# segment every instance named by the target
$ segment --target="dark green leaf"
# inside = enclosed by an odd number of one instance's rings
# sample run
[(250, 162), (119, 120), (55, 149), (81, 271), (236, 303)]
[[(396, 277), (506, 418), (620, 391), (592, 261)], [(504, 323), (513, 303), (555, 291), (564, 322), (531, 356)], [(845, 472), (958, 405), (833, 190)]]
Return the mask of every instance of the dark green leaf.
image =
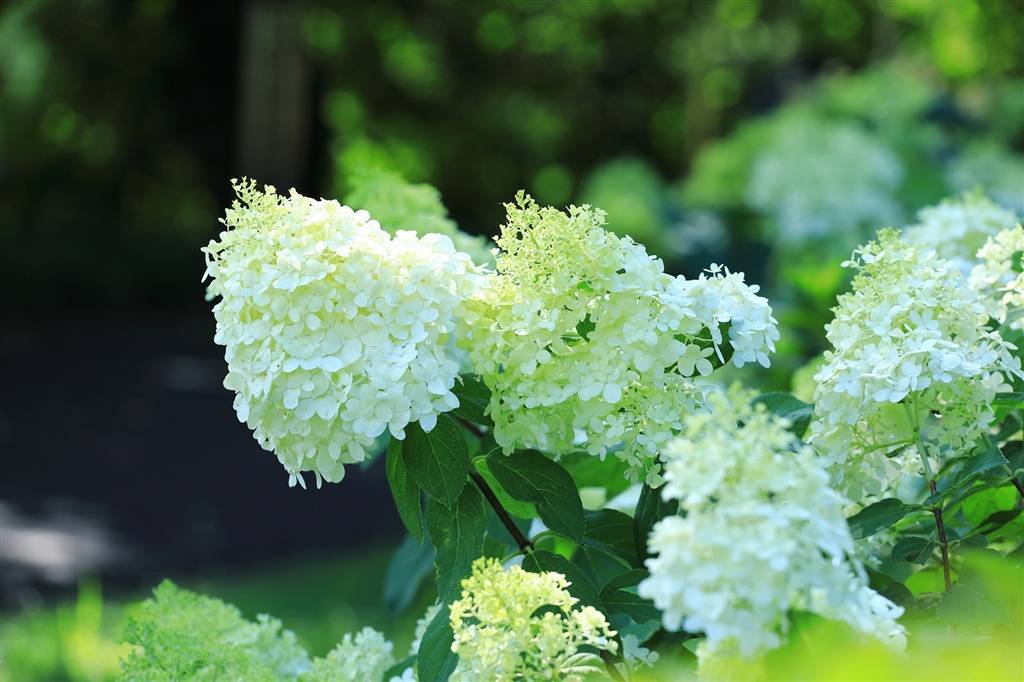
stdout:
[(409, 533), (417, 540), (422, 541), (423, 537), (423, 526), (420, 496), (420, 490), (410, 476), (402, 452), (402, 441), (393, 438), (388, 445), (386, 459), (386, 474), (398, 513)]
[(879, 591), (881, 595), (889, 599), (896, 604), (904, 607), (913, 602), (914, 598), (913, 594), (906, 586), (899, 582), (893, 581)]
[(502, 506), (511, 514), (521, 519), (531, 520), (538, 517), (536, 506), (531, 502), (525, 502), (513, 497), (507, 492), (494, 475), (490, 467), (490, 459), (481, 457), (474, 460), (474, 466), (494, 492)]
[(677, 513), (679, 503), (675, 500), (664, 501), (661, 496), (662, 487), (654, 489), (644, 484), (641, 490), (633, 519), (634, 527), (634, 541), (637, 552), (637, 565), (642, 565), (645, 559), (650, 556), (647, 550), (647, 541), (652, 528), (659, 521), (667, 516)]
[(427, 527), (436, 550), (435, 560), (438, 600), (448, 603), (460, 595), (460, 582), (469, 573), (472, 562), (482, 554), (487, 524), (487, 515), (482, 494), (473, 486), (466, 486), (456, 504), (450, 509), (431, 498), (427, 505)]
[(584, 545), (611, 555), (618, 558), (627, 564), (639, 566), (633, 531), (633, 520), (627, 515), (619, 511), (611, 509), (603, 509), (595, 511), (589, 511), (585, 513), (585, 529)]
[(622, 589), (607, 589), (602, 591), (601, 596), (605, 613), (625, 613), (637, 623), (642, 623), (652, 620), (660, 620), (661, 614), (651, 601), (642, 598), (633, 592)]
[(414, 599), (423, 580), (431, 571), (435, 553), (433, 547), (427, 542), (418, 542), (407, 536), (392, 557), (385, 576), (384, 587), (384, 600), (392, 614), (396, 615), (404, 612)]
[(890, 527), (916, 508), (907, 505), (895, 498), (886, 498), (867, 507), (848, 519), (849, 528), (854, 539), (864, 538)]
[(453, 390), (460, 403), (459, 407), (454, 410), (455, 415), (474, 423), (484, 425), (490, 425), (491, 421), (485, 412), (491, 397), (491, 392), (483, 382), (473, 375), (460, 375), (461, 383), (457, 381)]
[(988, 447), (979, 448), (978, 452), (965, 460), (962, 468), (957, 476), (958, 483), (962, 484), (995, 469), (1002, 469), (1008, 465), (1008, 461), (1000, 450), (992, 444), (988, 444)]
[(790, 422), (790, 431), (799, 438), (803, 437), (813, 415), (813, 405), (804, 402), (789, 393), (779, 392), (769, 392), (761, 395), (753, 402), (764, 404), (769, 412), (786, 419)]
[(1011, 256), (1010, 263), (1011, 261), (1011, 268), (1014, 272), (1019, 273), (1024, 272), (1024, 251), (1015, 251)]
[(518, 500), (535, 504), (540, 518), (548, 528), (579, 543), (583, 541), (585, 526), (582, 504), (576, 486), (568, 472), (554, 461), (534, 451), (518, 451), (506, 457), (499, 451), (492, 454), (487, 460), (490, 471), (508, 494)]
[(417, 679), (421, 682), (446, 682), (458, 664), (458, 656), (451, 651), (454, 636), (450, 623), (450, 616), (448, 604), (443, 604), (439, 611), (426, 629), (420, 644), (416, 665)]
[(620, 589), (634, 586), (649, 576), (649, 572), (644, 569), (632, 569), (613, 578), (606, 583), (601, 591), (612, 589)]
[(564, 557), (542, 550), (535, 550), (524, 557), (523, 566), (525, 570), (537, 573), (553, 571), (564, 575), (569, 583), (569, 592), (583, 604), (601, 608), (601, 598), (594, 584), (581, 568), (568, 561)]
[(991, 534), (996, 530), (1016, 519), (1024, 510), (1020, 508), (998, 511), (991, 514), (978, 526), (978, 533), (983, 534)]
[(893, 548), (890, 555), (891, 561), (907, 561), (912, 563), (921, 564), (927, 563), (931, 556), (936, 544), (930, 539), (919, 537), (904, 537), (899, 540)]
[(426, 434), (417, 424), (410, 425), (402, 450), (403, 456), (410, 475), (415, 482), (430, 498), (450, 507), (458, 500), (466, 482), (471, 464), (469, 452), (463, 431), (449, 416), (443, 414), (438, 417), (434, 430)]
[(640, 598), (634, 591), (635, 586), (642, 580), (649, 576), (648, 571), (641, 569), (632, 569), (608, 581), (601, 591), (601, 597), (607, 614), (622, 613), (629, 615), (631, 619), (637, 623), (642, 623), (654, 619), (660, 619), (660, 614), (650, 601)]
[(1007, 393), (1000, 393), (995, 396), (993, 403), (994, 407), (1002, 407), (1012, 409), (1024, 409), (1024, 393), (1020, 392), (1011, 392)]

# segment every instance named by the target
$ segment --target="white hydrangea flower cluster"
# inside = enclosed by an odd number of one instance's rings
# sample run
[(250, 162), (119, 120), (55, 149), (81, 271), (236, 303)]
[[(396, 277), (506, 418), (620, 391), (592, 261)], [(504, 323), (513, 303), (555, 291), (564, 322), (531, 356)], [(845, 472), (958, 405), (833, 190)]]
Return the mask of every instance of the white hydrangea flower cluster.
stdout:
[(830, 463), (836, 484), (854, 501), (893, 493), (904, 473), (918, 469), (920, 442), (930, 443), (928, 457), (948, 457), (974, 441), (992, 421), (991, 401), (998, 390), (1006, 390), (1002, 380), (1020, 372), (1020, 359), (1009, 352), (1015, 348), (985, 326), (988, 318), (984, 301), (965, 281), (955, 263), (937, 258), (931, 250), (903, 242), (895, 229), (879, 231), (878, 240), (858, 249), (846, 266), (857, 269), (851, 292), (840, 296), (833, 321), (826, 326), (826, 336), (832, 346), (816, 376), (815, 413), (808, 439)]
[(495, 424), (494, 437), (507, 450), (525, 446), (556, 455), (582, 450), (601, 456), (613, 449), (631, 465), (631, 476), (657, 484), (659, 450), (681, 426), (681, 417), (699, 407), (705, 390), (694, 379), (708, 375), (730, 355), (735, 366), (756, 362), (766, 367), (779, 332), (769, 304), (742, 277), (716, 265), (693, 281), (665, 274), (662, 263), (629, 238), (604, 230), (604, 213), (588, 206), (570, 208), (567, 213), (539, 206), (521, 192), (515, 204), (507, 204), (508, 219), (498, 240), (497, 273), (467, 304), (467, 314), (459, 337), (474, 369), (493, 393), (488, 411)]
[(811, 238), (827, 238), (845, 234), (858, 240), (864, 227), (899, 223), (903, 212), (895, 195), (904, 174), (900, 159), (876, 137), (857, 126), (830, 122), (806, 116), (792, 116), (778, 123), (770, 143), (755, 159), (747, 191), (747, 202), (768, 217), (773, 238), (782, 243), (798, 243)]
[(727, 392), (715, 392), (708, 397), (709, 412), (686, 416), (684, 431), (666, 447), (667, 460), (663, 498), (678, 500), (686, 516), (669, 516), (656, 524), (648, 540), (653, 557), (646, 562), (651, 575), (639, 584), (639, 595), (652, 599), (661, 611), (666, 629), (705, 633), (697, 652), (702, 664), (722, 658), (751, 659), (784, 643), (790, 610), (803, 610), (845, 622), (861, 632), (901, 647), (905, 640), (904, 630), (896, 621), (903, 610), (869, 588), (862, 566), (853, 557), (853, 542), (843, 513), (844, 499), (829, 487), (829, 476), (810, 447), (803, 445), (786, 429), (789, 423), (751, 402), (753, 395), (735, 385)]
[[(451, 605), (450, 619), (454, 634), (452, 649), (459, 657), (459, 664), (450, 679), (454, 682), (513, 682), (519, 680), (562, 680), (566, 682), (578, 682), (600, 669), (599, 655), (580, 649), (585, 647), (610, 652), (616, 652), (615, 632), (611, 630), (603, 614), (592, 606), (577, 607), (577, 599), (568, 594), (566, 577), (554, 572), (530, 573), (515, 565), (506, 571), (495, 558), (480, 558), (474, 562), (471, 575), (462, 581), (462, 597)], [(538, 614), (540, 607), (552, 607)]]
[(278, 196), (272, 186), (260, 191), (252, 180), (233, 183), (238, 197), (222, 221), (228, 228), (205, 248), (211, 295), (222, 297), (213, 309), (217, 322), (215, 341), (224, 346), (229, 371), (223, 384), (236, 393), (234, 407), (263, 447), (274, 452), (291, 476), (290, 483), (305, 485), (300, 472), (313, 471), (317, 480), (341, 481), (345, 463), (360, 462), (376, 438), (386, 431), (401, 439), (408, 424), (418, 421), (426, 431), (434, 426), (438, 414), (459, 406), (452, 389), (460, 365), (445, 350), (460, 306), (479, 284), (480, 273), (467, 255), (457, 252), (448, 237), (432, 234), (419, 238), (412, 231), (388, 235), (368, 214), (331, 201), (307, 199), (293, 190), (288, 197)]
[(314, 660), (312, 671), (301, 679), (305, 682), (364, 682), (368, 680), (382, 680), (386, 671), (396, 663), (393, 653), (393, 643), (386, 639), (383, 634), (369, 627), (365, 627), (354, 636), (350, 633), (346, 633), (341, 642), (324, 657)]
[(969, 281), (972, 288), (982, 293), (989, 305), (989, 312), (993, 318), (1015, 330), (1024, 330), (1024, 265), (1022, 255), (1024, 251), (1024, 226), (1018, 225), (1011, 229), (1006, 229), (988, 240), (978, 252), (977, 257), (980, 263), (972, 270)]
[(917, 223), (905, 229), (903, 239), (912, 244), (933, 249), (939, 257), (952, 261), (959, 267), (964, 276), (968, 275), (976, 262), (975, 255), (989, 238), (1004, 230), (1014, 227), (1018, 221), (1014, 213), (1003, 208), (981, 193), (973, 192), (964, 194), (956, 198), (945, 199), (937, 205), (925, 208), (918, 212)]

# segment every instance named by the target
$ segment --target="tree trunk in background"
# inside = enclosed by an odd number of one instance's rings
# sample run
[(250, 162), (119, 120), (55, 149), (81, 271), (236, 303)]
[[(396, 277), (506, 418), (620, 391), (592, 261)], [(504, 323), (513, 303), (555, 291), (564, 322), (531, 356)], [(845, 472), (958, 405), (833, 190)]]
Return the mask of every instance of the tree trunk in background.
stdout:
[(311, 66), (303, 45), (300, 22), (301, 3), (256, 0), (243, 5), (240, 65), (240, 95), (236, 160), (237, 174), (256, 178), (261, 183), (275, 184), (281, 191), (294, 186), (303, 188), (308, 180), (308, 150), (310, 131)]

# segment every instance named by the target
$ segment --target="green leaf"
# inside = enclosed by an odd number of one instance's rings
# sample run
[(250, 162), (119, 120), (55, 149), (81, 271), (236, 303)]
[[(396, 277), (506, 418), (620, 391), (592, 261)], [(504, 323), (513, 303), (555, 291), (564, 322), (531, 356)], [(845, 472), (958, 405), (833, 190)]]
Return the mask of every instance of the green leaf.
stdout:
[(608, 590), (620, 589), (634, 586), (650, 575), (647, 570), (638, 568), (627, 571), (613, 578), (606, 583), (602, 589), (602, 592)]
[(510, 496), (518, 500), (535, 504), (540, 518), (548, 528), (579, 543), (583, 541), (585, 523), (582, 504), (575, 484), (568, 472), (555, 462), (537, 452), (527, 450), (505, 456), (500, 451), (492, 453), (488, 460), (489, 469), (501, 486)]
[(996, 407), (1002, 407), (1012, 409), (1024, 409), (1024, 393), (1020, 392), (1010, 392), (1006, 393), (1000, 393), (995, 396), (992, 404)]
[(906, 561), (917, 564), (926, 564), (929, 560), (935, 547), (935, 543), (931, 539), (914, 536), (901, 538), (894, 546), (890, 554), (891, 561)]
[(799, 438), (802, 438), (806, 431), (813, 415), (813, 405), (804, 402), (789, 393), (781, 392), (769, 392), (759, 396), (754, 402), (764, 404), (769, 412), (786, 419), (790, 422), (790, 431)]
[(537, 573), (546, 572), (556, 572), (564, 575), (570, 584), (568, 590), (574, 596), (584, 605), (589, 605), (599, 609), (602, 605), (600, 595), (593, 583), (583, 570), (563, 557), (543, 550), (535, 550), (525, 556), (523, 562), (523, 568), (528, 571)]
[(458, 656), (450, 650), (454, 637), (450, 622), (450, 613), (448, 604), (443, 604), (434, 618), (427, 627), (421, 641), (416, 662), (417, 679), (421, 682), (446, 682), (458, 664)]
[(653, 620), (660, 620), (661, 614), (651, 601), (640, 597), (635, 593), (622, 589), (602, 590), (601, 597), (605, 612), (610, 614), (615, 613), (624, 613), (638, 623), (642, 623)]
[(460, 375), (461, 383), (457, 381), (453, 390), (460, 403), (459, 407), (454, 410), (454, 415), (480, 425), (490, 425), (491, 421), (485, 412), (491, 398), (491, 392), (483, 382), (473, 375)]
[(456, 504), (449, 509), (434, 499), (429, 500), (427, 506), (427, 527), (436, 550), (435, 562), (438, 599), (447, 604), (459, 596), (461, 580), (469, 573), (472, 562), (483, 553), (484, 539), (487, 527), (487, 514), (482, 494), (473, 486), (466, 486)]
[(418, 542), (407, 536), (390, 560), (385, 577), (383, 594), (385, 602), (392, 614), (396, 615), (405, 611), (414, 599), (424, 578), (431, 572), (435, 554), (434, 549), (428, 542)]
[(474, 466), (494, 492), (502, 506), (511, 514), (521, 519), (531, 520), (538, 517), (537, 507), (531, 502), (524, 502), (510, 496), (491, 471), (489, 458), (484, 457), (474, 459)]
[(886, 498), (865, 508), (853, 516), (847, 519), (852, 537), (858, 539), (870, 536), (893, 525), (916, 507), (910, 506), (895, 498)]
[(656, 523), (667, 516), (676, 514), (678, 510), (678, 501), (674, 500), (664, 501), (661, 496), (662, 487), (655, 489), (643, 484), (633, 518), (634, 530), (634, 541), (637, 552), (637, 564), (642, 565), (645, 559), (651, 556), (647, 550), (647, 543), (651, 530)]
[(403, 457), (413, 481), (431, 498), (450, 508), (458, 500), (467, 480), (471, 462), (467, 444), (462, 430), (449, 416), (442, 414), (438, 418), (434, 429), (427, 433), (417, 424), (410, 425), (402, 449)]
[(578, 488), (591, 487), (597, 487), (604, 488), (609, 498), (626, 490), (630, 485), (627, 475), (628, 464), (618, 457), (610, 456), (603, 459), (586, 453), (573, 453), (560, 458), (559, 464), (570, 473)]
[(409, 533), (417, 540), (423, 541), (423, 525), (420, 495), (420, 490), (410, 476), (402, 452), (402, 441), (393, 438), (388, 445), (386, 459), (386, 474), (398, 513)]
[(584, 545), (618, 558), (630, 566), (639, 566), (636, 545), (633, 532), (633, 519), (619, 511), (611, 509), (603, 509), (585, 513), (585, 528)]
[(1011, 269), (1018, 274), (1024, 272), (1024, 251), (1015, 251), (1011, 256), (1010, 260), (1011, 264)]
[(943, 598), (936, 610), (936, 614), (948, 623), (960, 626), (967, 624), (1000, 624), (1009, 625), (1011, 621), (1005, 611), (986, 594), (974, 586), (967, 584), (956, 584)]
[(988, 447), (980, 448), (978, 453), (971, 456), (964, 461), (963, 467), (957, 475), (957, 480), (960, 485), (974, 479), (983, 474), (993, 470), (1002, 468), (1008, 465), (1008, 460), (998, 448), (989, 443)]

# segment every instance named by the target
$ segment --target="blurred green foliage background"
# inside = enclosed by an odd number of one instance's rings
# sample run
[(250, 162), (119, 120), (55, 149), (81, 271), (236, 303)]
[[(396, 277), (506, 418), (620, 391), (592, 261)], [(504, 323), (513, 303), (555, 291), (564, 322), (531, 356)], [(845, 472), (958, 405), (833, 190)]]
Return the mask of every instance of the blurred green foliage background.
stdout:
[[(345, 193), (345, 163), (385, 162), (412, 180), (434, 183), (458, 224), (470, 232), (492, 234), (503, 215), (501, 203), (524, 187), (545, 204), (589, 200), (606, 206), (612, 226), (632, 233), (671, 260), (701, 240), (682, 229), (704, 218), (696, 209), (737, 209), (751, 161), (767, 132), (740, 125), (746, 119), (776, 112), (824, 74), (838, 73), (813, 98), (808, 117), (851, 120), (883, 138), (907, 165), (897, 193), (911, 211), (943, 194), (947, 188), (929, 181), (935, 161), (920, 151), (958, 155), (961, 142), (985, 158), (960, 184), (972, 184), (986, 173), (1004, 183), (1001, 164), (1024, 144), (1020, 5), (1012, 0), (946, 1), (575, 0), (568, 2), (343, 1), (190, 3), (167, 0), (13, 0), (0, 9), (0, 227), (7, 243), (0, 272), (16, 310), (42, 305), (177, 304), (194, 299), (198, 287), (182, 273), (201, 272), (195, 248), (214, 234), (230, 175), (247, 174), (308, 193), (335, 196)], [(748, 228), (724, 212), (721, 229), (731, 234)], [(947, 135), (951, 148), (935, 141), (936, 128)], [(884, 65), (895, 58), (909, 67), (896, 71)]]
[[(10, 0), (0, 7), (0, 273), (4, 315), (31, 316), (95, 310), (199, 309), (202, 303), (200, 247), (216, 234), (232, 176), (248, 175), (308, 194), (382, 202), (358, 183), (365, 172), (391, 173), (436, 187), (453, 221), (469, 233), (491, 236), (503, 217), (502, 203), (523, 187), (543, 203), (589, 202), (606, 209), (611, 228), (633, 236), (665, 259), (669, 270), (693, 276), (713, 260), (745, 272), (771, 299), (786, 330), (772, 369), (758, 379), (765, 387), (788, 388), (792, 373), (820, 351), (829, 307), (846, 280), (839, 264), (850, 248), (883, 223), (906, 225), (920, 208), (958, 191), (980, 188), (1011, 209), (1024, 212), (1024, 12), (1018, 0), (608, 0), (456, 2), (449, 0), (182, 2), (165, 0)], [(391, 622), (375, 594), (387, 553), (367, 552), (357, 560), (324, 559), (190, 584), (236, 603), (249, 614), (266, 610), (281, 618), (313, 652), (323, 654), (344, 630), (369, 623), (404, 642), (410, 624)], [(12, 680), (104, 680), (112, 675), (119, 649), (113, 642), (125, 608), (102, 600), (97, 584), (86, 581), (76, 602), (3, 618), (0, 670)], [(407, 196), (433, 213), (436, 197), (427, 188)]]

